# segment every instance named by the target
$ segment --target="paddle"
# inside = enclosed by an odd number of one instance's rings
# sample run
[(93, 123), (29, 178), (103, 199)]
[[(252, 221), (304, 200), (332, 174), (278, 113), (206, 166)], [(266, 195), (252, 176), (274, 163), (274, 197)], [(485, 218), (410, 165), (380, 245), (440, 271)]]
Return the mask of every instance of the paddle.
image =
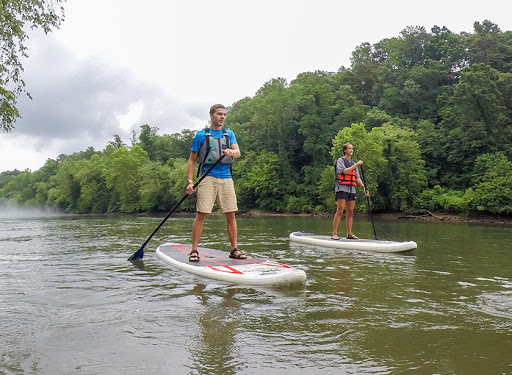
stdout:
[[(372, 211), (370, 201), (369, 196), (365, 194), (366, 195), (368, 207), (372, 224), (374, 235), (374, 239), (377, 240), (377, 236), (376, 234), (375, 227), (372, 215)], [(363, 165), (360, 165), (361, 170), (363, 178), (363, 182), (366, 190), (366, 183), (365, 176), (364, 172)]]
[[(153, 232), (147, 239), (144, 243), (139, 250), (138, 250), (127, 260), (139, 260), (143, 258), (144, 253), (144, 249), (147, 244), (155, 234), (167, 220), (171, 215), (181, 204), (188, 196), (190, 194), (186, 193), (180, 200), (171, 210), (163, 220)], [(193, 186), (194, 190), (198, 186), (207, 175), (211, 172), (213, 168), (217, 166), (226, 155), (222, 155), (201, 177)]]

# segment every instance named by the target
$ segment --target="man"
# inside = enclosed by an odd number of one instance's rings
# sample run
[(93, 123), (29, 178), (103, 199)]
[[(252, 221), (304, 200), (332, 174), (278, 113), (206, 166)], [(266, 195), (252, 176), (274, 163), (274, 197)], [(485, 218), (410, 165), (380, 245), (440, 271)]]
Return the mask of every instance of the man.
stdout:
[(227, 223), (227, 231), (231, 246), (230, 258), (241, 259), (247, 258), (237, 247), (237, 225), (234, 213), (238, 210), (234, 185), (231, 174), (231, 168), (234, 158), (239, 158), (241, 154), (233, 131), (222, 128), (226, 117), (226, 108), (219, 103), (211, 107), (209, 112), (211, 121), (210, 127), (199, 131), (194, 137), (188, 162), (187, 175), (188, 180), (187, 193), (191, 195), (194, 191), (193, 186), (193, 176), (196, 162), (198, 162), (201, 175), (205, 173), (221, 156), (225, 155), (221, 162), (209, 173), (197, 188), (196, 216), (193, 224), (192, 235), (192, 249), (189, 255), (189, 261), (196, 262), (200, 259), (197, 249), (203, 226), (204, 219), (212, 210), (216, 200), (219, 204), (221, 211), (225, 214)]
[(335, 197), (337, 205), (337, 210), (333, 220), (333, 230), (331, 239), (335, 240), (339, 240), (337, 233), (338, 228), (341, 217), (346, 205), (346, 217), (347, 239), (359, 239), (352, 232), (353, 215), (356, 197), (356, 192), (355, 188), (356, 184), (362, 187), (367, 197), (369, 194), (360, 177), (357, 166), (364, 164), (362, 160), (355, 162), (351, 160), (353, 153), (353, 145), (346, 142), (343, 146), (344, 157), (337, 160), (335, 166)]

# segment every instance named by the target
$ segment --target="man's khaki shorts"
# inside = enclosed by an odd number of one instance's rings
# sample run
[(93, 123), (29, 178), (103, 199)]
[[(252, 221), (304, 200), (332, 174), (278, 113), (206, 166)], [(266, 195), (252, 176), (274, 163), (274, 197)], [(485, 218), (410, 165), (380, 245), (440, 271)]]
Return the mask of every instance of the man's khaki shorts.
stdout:
[(224, 213), (233, 212), (238, 210), (236, 196), (234, 188), (234, 184), (232, 178), (221, 178), (206, 176), (204, 180), (200, 184), (197, 189), (197, 197), (196, 208), (198, 212), (211, 214), (215, 201), (217, 201), (223, 214)]

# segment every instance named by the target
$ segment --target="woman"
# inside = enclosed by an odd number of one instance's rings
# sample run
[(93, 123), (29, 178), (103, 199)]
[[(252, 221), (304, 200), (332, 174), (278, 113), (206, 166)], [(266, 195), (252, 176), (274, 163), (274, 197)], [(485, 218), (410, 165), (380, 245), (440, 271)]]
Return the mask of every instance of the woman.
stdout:
[(360, 177), (357, 166), (362, 165), (363, 161), (354, 162), (351, 158), (353, 154), (353, 145), (347, 142), (343, 146), (344, 157), (337, 159), (335, 166), (335, 197), (337, 205), (337, 210), (333, 220), (333, 229), (331, 239), (336, 240), (340, 239), (337, 234), (338, 226), (346, 206), (346, 217), (347, 239), (358, 239), (352, 232), (353, 215), (356, 197), (356, 184), (362, 187), (367, 197), (369, 194)]

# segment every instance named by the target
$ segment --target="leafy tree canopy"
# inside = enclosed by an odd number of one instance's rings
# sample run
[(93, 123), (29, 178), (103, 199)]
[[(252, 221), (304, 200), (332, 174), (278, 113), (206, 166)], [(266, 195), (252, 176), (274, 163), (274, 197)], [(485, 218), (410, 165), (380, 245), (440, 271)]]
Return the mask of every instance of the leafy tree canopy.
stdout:
[(18, 97), (25, 91), (25, 83), (22, 77), (23, 68), (22, 59), (28, 57), (25, 41), (27, 40), (27, 28), (33, 29), (40, 28), (46, 34), (54, 28), (58, 28), (64, 17), (62, 3), (66, 0), (1, 0), (0, 5), (0, 121), (0, 128), (7, 132), (13, 129), (16, 119), (20, 117), (17, 105)]

